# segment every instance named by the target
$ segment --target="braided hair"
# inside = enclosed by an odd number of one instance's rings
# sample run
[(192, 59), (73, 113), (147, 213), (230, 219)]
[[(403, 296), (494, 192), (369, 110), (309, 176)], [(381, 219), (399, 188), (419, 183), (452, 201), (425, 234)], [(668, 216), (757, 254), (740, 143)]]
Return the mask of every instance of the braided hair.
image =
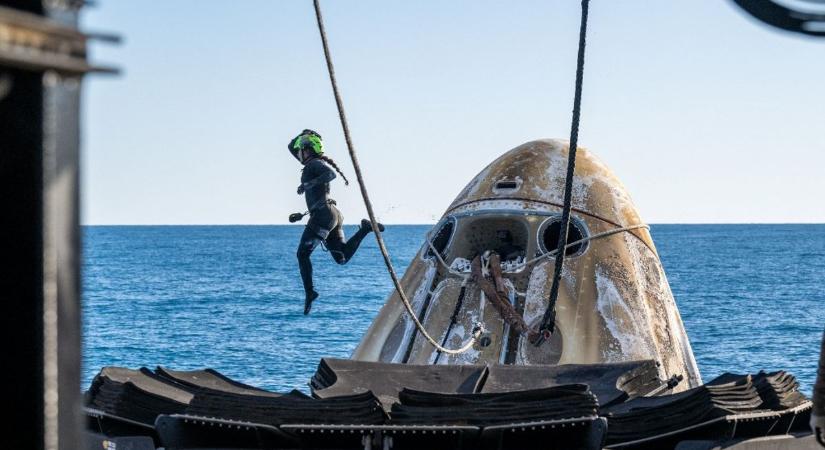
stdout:
[(330, 158), (324, 155), (317, 155), (316, 157), (322, 160), (327, 163), (334, 168), (337, 173), (342, 177), (344, 181), (347, 186), (349, 185), (349, 182), (345, 175), (342, 172), (335, 162)]

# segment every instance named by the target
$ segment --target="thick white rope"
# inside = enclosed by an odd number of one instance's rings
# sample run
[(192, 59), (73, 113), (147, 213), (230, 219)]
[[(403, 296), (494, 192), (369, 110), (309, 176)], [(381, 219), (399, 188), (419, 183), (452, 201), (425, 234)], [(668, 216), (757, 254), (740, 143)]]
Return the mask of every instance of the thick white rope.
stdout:
[(440, 352), (450, 354), (459, 354), (470, 350), (480, 337), (483, 331), (481, 324), (477, 325), (473, 331), (473, 336), (463, 345), (457, 349), (451, 349), (441, 346), (426, 330), (417, 317), (402, 287), (394, 269), (378, 225), (364, 181), (349, 131), (342, 100), (338, 88), (321, 12), (319, 0), (314, 0), (314, 4), (319, 32), (321, 36), (324, 53), (338, 111), (349, 153), (356, 175), (360, 189), (377, 242), (386, 266), (396, 290), (417, 329), (428, 342)]

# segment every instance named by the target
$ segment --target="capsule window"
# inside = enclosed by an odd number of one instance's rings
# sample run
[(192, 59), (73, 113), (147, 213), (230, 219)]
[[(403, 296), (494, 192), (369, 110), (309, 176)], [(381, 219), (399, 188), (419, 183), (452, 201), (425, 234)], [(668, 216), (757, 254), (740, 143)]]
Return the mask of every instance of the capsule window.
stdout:
[(424, 257), (430, 258), (434, 256), (433, 247), (438, 251), (442, 258), (445, 256), (445, 252), (451, 240), (455, 227), (455, 219), (449, 218), (438, 226), (437, 231), (429, 236), (427, 237), (432, 241), (432, 247), (427, 245), (428, 249)]
[[(561, 227), (561, 217), (553, 217), (545, 221), (541, 226), (539, 230), (539, 242), (540, 248), (543, 253), (547, 253), (556, 250), (558, 243)], [(567, 240), (568, 244), (584, 239), (588, 235), (586, 228), (583, 223), (571, 217), (570, 223), (568, 229), (568, 235)], [(585, 252), (588, 245), (587, 241), (568, 247), (566, 251), (566, 256), (576, 256)]]
[(511, 194), (516, 192), (520, 189), (523, 180), (519, 177), (512, 178), (514, 179), (504, 178), (499, 180), (494, 184), (493, 188), (493, 192), (497, 194)]

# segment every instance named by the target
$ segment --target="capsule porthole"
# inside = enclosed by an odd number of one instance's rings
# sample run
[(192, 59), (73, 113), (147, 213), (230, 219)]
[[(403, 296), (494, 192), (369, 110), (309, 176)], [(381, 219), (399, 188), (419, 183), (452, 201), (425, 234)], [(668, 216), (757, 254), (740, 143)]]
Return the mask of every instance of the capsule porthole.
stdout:
[[(561, 217), (552, 217), (544, 221), (539, 229), (538, 236), (539, 246), (542, 253), (546, 253), (553, 251), (557, 248), (561, 226)], [(570, 223), (568, 229), (568, 235), (567, 242), (572, 243), (583, 239), (588, 236), (587, 230), (583, 223), (578, 220), (571, 217)], [(568, 256), (577, 256), (582, 254), (587, 250), (588, 242), (582, 242), (575, 245), (568, 247), (565, 254)]]
[(452, 238), (455, 228), (455, 218), (450, 217), (438, 225), (436, 231), (428, 236), (432, 243), (432, 248), (427, 243), (427, 250), (425, 253), (425, 258), (430, 258), (434, 257), (433, 246), (443, 258), (445, 256), (445, 252)]

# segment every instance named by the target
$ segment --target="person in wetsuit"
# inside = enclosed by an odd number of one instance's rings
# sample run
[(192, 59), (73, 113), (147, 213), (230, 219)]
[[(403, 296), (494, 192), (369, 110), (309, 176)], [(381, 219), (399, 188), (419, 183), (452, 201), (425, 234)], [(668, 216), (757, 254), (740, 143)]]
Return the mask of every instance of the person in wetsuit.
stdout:
[[(357, 232), (347, 241), (343, 229), (343, 216), (336, 206), (336, 202), (329, 198), (330, 182), (336, 178), (336, 171), (348, 186), (349, 182), (333, 160), (323, 155), (323, 143), (320, 134), (307, 129), (291, 141), (288, 146), (291, 154), (304, 165), (297, 193), (305, 196), (308, 213), (310, 217), (302, 235), (297, 252), (297, 257), (301, 276), (306, 295), (304, 309), (304, 315), (309, 314), (313, 302), (319, 295), (314, 289), (310, 255), (319, 244), (323, 243), (336, 263), (345, 264), (350, 261), (365, 236), (373, 230), (369, 219), (363, 219)], [(383, 225), (378, 224), (379, 230), (384, 231)]]

